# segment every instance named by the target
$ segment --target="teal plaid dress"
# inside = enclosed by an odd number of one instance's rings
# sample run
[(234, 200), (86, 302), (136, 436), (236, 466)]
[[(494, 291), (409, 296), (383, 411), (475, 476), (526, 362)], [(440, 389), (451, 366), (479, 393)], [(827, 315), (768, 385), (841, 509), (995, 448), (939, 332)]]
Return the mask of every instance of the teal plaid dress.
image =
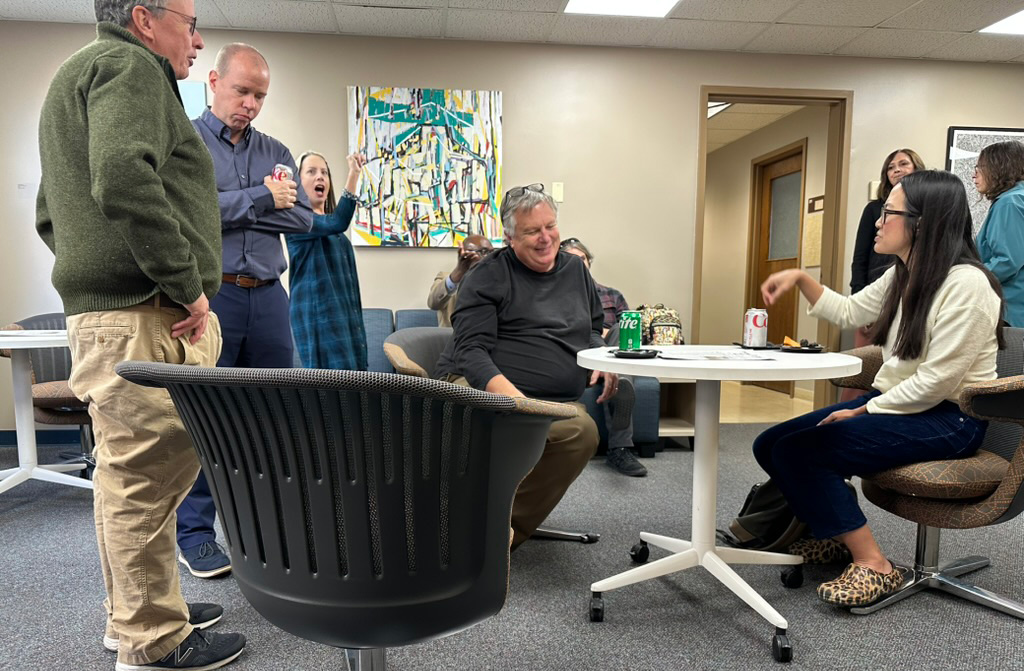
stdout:
[(291, 324), (298, 352), (304, 367), (313, 368), (359, 370), (367, 370), (367, 349), (359, 286), (352, 245), (344, 233), (348, 229), (357, 204), (352, 198), (342, 198), (332, 214), (314, 216), (311, 232), (285, 235), (290, 258), (290, 282)]

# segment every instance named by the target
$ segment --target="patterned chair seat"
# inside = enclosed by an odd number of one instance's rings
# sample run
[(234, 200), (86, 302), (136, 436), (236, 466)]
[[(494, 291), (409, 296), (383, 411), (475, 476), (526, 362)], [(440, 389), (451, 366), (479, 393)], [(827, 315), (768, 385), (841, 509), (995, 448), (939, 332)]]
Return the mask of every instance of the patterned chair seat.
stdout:
[(870, 478), (876, 485), (896, 493), (910, 496), (937, 499), (975, 499), (988, 496), (994, 492), (1005, 476), (1009, 463), (1006, 459), (985, 450), (980, 450), (975, 455), (964, 459), (920, 462), (877, 473)]

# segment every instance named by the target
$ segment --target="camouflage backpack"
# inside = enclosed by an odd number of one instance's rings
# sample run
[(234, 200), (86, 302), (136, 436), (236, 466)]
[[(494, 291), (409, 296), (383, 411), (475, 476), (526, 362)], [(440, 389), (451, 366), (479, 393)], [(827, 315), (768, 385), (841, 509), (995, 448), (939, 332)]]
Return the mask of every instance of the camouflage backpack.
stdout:
[(680, 317), (676, 309), (666, 308), (661, 302), (650, 306), (642, 305), (636, 309), (642, 314), (642, 341), (644, 345), (677, 345), (684, 344), (682, 333), (682, 326)]

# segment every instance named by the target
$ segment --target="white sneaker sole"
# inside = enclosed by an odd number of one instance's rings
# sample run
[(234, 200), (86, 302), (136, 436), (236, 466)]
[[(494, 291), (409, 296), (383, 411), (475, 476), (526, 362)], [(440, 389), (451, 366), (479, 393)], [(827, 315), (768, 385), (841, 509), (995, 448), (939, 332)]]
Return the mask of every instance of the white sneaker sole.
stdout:
[(227, 573), (231, 571), (231, 565), (229, 564), (223, 567), (206, 571), (198, 571), (192, 568), (182, 554), (179, 553), (178, 558), (179, 562), (187, 567), (190, 573), (195, 576), (201, 578), (212, 578)]
[[(244, 648), (233, 655), (229, 657), (201, 667), (188, 667), (190, 671), (211, 671), (215, 669), (221, 668), (231, 663), (241, 655), (244, 650)], [(157, 667), (146, 664), (140, 665), (134, 665), (118, 662), (115, 665), (115, 671), (146, 671), (155, 670), (159, 671), (160, 667)]]
[[(116, 652), (119, 650), (119, 639), (109, 637), (104, 634), (103, 641), (103, 646), (107, 651)], [(222, 617), (222, 615), (202, 623), (193, 626), (194, 629), (203, 630), (217, 623)]]

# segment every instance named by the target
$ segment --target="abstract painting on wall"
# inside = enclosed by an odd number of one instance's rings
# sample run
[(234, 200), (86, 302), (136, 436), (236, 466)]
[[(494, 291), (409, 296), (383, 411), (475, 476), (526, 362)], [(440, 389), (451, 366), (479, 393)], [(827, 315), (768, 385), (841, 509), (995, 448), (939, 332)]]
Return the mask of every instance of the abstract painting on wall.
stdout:
[(990, 202), (979, 195), (973, 183), (973, 173), (980, 151), (991, 144), (1013, 140), (1024, 141), (1024, 129), (1012, 128), (949, 127), (947, 137), (946, 170), (956, 175), (965, 185), (971, 210), (973, 229), (975, 237), (980, 230), (986, 218)]
[(502, 139), (502, 100), (500, 91), (453, 90), (370, 86), (349, 88), (349, 152), (362, 152), (367, 158), (359, 188), (359, 204), (351, 228), (355, 245), (394, 247), (456, 247), (467, 235), (481, 234), (500, 245), (503, 235), (500, 219)]

